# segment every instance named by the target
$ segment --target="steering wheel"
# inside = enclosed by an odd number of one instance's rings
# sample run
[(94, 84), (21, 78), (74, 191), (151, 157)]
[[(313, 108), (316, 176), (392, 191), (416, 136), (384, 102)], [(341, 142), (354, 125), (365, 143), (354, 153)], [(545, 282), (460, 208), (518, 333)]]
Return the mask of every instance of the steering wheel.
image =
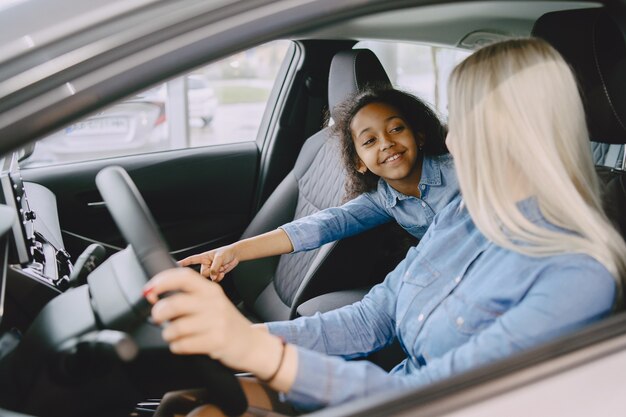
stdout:
[[(131, 247), (147, 277), (151, 277), (164, 270), (178, 266), (170, 255), (168, 249), (144, 200), (127, 172), (122, 167), (112, 166), (104, 169), (96, 175), (96, 185), (113, 219), (124, 238)], [(239, 383), (232, 372), (218, 362), (202, 355), (181, 356), (171, 354), (164, 343), (164, 351), (169, 360), (167, 364), (161, 363), (162, 357), (159, 357), (159, 363), (150, 364), (155, 368), (182, 367), (201, 373), (200, 377), (206, 388), (213, 392), (217, 404), (227, 415), (240, 415), (247, 409), (247, 401)], [(147, 321), (150, 311), (149, 303), (143, 303), (141, 313)], [(140, 287), (135, 284), (135, 290), (140, 291)], [(178, 387), (177, 389), (190, 387)]]

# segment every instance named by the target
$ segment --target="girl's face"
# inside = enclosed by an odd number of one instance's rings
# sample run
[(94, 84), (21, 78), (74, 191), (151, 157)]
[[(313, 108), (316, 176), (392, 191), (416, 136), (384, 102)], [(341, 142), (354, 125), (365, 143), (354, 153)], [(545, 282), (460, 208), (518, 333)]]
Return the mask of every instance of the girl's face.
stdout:
[(392, 106), (384, 103), (372, 103), (365, 106), (355, 114), (350, 125), (353, 140), (359, 160), (357, 166), (358, 171), (364, 173), (368, 170), (387, 181), (390, 185), (394, 186), (393, 182), (412, 180), (419, 182), (420, 173), (418, 164), (419, 154), (417, 140), (422, 144), (423, 139), (421, 135), (416, 139), (410, 127), (401, 116), (399, 111)]

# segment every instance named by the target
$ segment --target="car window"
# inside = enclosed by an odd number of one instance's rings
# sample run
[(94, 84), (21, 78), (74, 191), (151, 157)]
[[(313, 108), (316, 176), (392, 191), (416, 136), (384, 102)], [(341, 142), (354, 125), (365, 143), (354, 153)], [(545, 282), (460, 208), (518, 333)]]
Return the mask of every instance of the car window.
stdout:
[(37, 142), (33, 154), (22, 164), (29, 167), (50, 165), (167, 150), (255, 140), (270, 93), (281, 65), (288, 51), (290, 41), (275, 41), (236, 54), (154, 87), (74, 123)]
[[(462, 49), (446, 48), (417, 44), (367, 40), (357, 43), (354, 48), (366, 48), (372, 50), (380, 60), (395, 87), (413, 93), (428, 103), (443, 117), (447, 117), (447, 81), (453, 68), (473, 51)], [(624, 144), (608, 144), (596, 142), (591, 142), (592, 153), (595, 165), (618, 169), (623, 169), (624, 161)]]
[(608, 144), (596, 142), (591, 142), (592, 153), (595, 165), (618, 169), (623, 169), (624, 159), (624, 144)]
[(395, 87), (412, 93), (428, 103), (443, 116), (447, 117), (447, 81), (452, 70), (458, 63), (471, 54), (471, 50), (447, 48), (411, 43), (403, 43), (367, 40), (356, 43), (355, 48), (366, 48), (372, 50), (378, 57)]

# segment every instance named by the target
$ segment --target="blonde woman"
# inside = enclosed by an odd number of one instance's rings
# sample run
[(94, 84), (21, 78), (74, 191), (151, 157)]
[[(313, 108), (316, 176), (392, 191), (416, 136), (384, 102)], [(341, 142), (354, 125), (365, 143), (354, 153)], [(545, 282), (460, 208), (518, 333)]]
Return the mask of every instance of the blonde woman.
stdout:
[[(585, 117), (574, 77), (560, 55), (542, 40), (524, 39), (490, 45), (470, 56), (453, 71), (450, 83), (450, 131), (447, 144), (456, 161), (461, 195), (438, 214), (420, 244), (408, 252), (406, 259), (360, 302), (325, 314), (253, 327), (228, 301), (218, 286), (189, 269), (174, 269), (158, 275), (146, 287), (147, 298), (155, 303), (152, 314), (157, 323), (169, 322), (162, 332), (173, 352), (181, 354), (207, 354), (229, 366), (254, 373), (266, 386), (280, 393), (299, 410), (311, 410), (390, 390), (422, 386), (527, 349), (608, 316), (621, 297), (626, 246), (603, 213), (588, 143)], [(397, 337), (408, 356), (389, 373), (366, 361), (347, 361), (384, 347)], [(157, 302), (157, 294), (178, 289), (179, 293)], [(261, 396), (250, 395), (252, 405), (262, 405)]]

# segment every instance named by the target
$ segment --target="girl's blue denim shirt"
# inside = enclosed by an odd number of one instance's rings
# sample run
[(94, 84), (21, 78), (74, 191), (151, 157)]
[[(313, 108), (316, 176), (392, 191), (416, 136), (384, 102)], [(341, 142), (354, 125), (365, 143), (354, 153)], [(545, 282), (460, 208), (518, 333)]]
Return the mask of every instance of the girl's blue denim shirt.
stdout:
[(450, 154), (435, 156), (424, 156), (421, 179), (419, 185), (421, 198), (405, 195), (397, 191), (380, 179), (376, 190), (361, 195), (339, 207), (329, 208), (280, 226), (289, 236), (295, 252), (315, 249), (326, 243), (361, 233), (384, 223), (394, 220), (408, 232), (419, 239), (423, 236), (437, 213), (459, 194), (459, 190), (453, 160)]
[[(298, 346), (298, 367), (296, 379), (286, 398), (300, 409), (310, 410), (382, 392), (422, 386), (496, 360), (544, 342), (607, 316), (611, 311), (616, 291), (615, 280), (604, 266), (590, 256), (572, 253), (545, 257), (532, 257), (500, 247), (486, 239), (475, 226), (459, 196), (438, 215), (418, 246), (410, 249), (404, 261), (359, 302), (333, 311), (288, 322), (268, 323), (269, 331)], [(388, 373), (368, 361), (346, 361), (380, 349), (392, 342), (396, 336), (408, 357)], [(531, 198), (517, 204), (521, 212), (530, 220), (545, 227), (554, 228), (542, 216), (535, 199)]]

